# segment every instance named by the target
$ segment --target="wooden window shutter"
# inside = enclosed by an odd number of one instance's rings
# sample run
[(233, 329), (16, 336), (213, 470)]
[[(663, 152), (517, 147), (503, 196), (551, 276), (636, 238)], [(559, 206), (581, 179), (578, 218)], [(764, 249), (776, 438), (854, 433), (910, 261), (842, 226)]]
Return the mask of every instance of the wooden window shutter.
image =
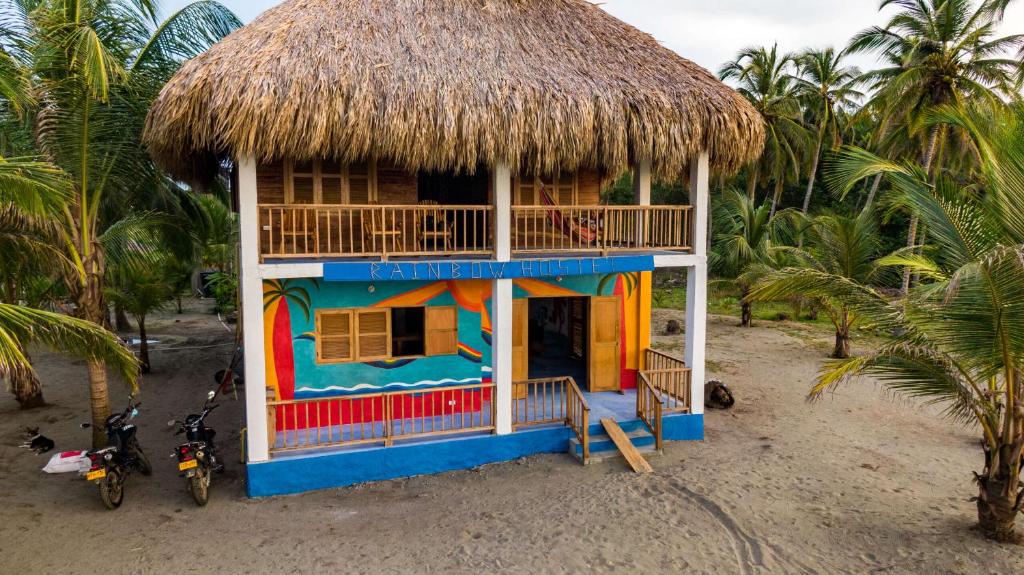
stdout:
[(376, 195), (373, 188), (373, 166), (369, 163), (353, 164), (348, 167), (348, 190), (349, 196), (348, 203), (354, 205), (364, 205), (372, 203), (376, 200)]
[(442, 355), (454, 355), (458, 353), (458, 315), (456, 306), (446, 306), (442, 307), (426, 307), (425, 312), (425, 355), (429, 356)]
[(577, 204), (576, 185), (576, 178), (573, 176), (567, 176), (563, 175), (556, 181), (555, 190), (552, 190), (552, 195), (556, 198), (557, 204), (562, 205), (569, 206)]
[(317, 361), (324, 363), (349, 362), (354, 359), (353, 332), (353, 312), (349, 310), (319, 310), (316, 316), (316, 343)]
[(391, 345), (390, 328), (391, 324), (390, 309), (368, 309), (356, 311), (357, 352), (357, 360), (362, 361), (367, 361), (390, 358), (391, 353)]

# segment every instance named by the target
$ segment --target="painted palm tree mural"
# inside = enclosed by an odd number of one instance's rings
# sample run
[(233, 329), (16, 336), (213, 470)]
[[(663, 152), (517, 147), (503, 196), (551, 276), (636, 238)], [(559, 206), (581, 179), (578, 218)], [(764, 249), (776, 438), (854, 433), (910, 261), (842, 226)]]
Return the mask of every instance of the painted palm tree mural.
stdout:
[[(272, 280), (264, 283), (264, 338), (266, 349), (271, 350), (266, 355), (266, 368), (267, 386), (273, 388), (276, 400), (290, 400), (295, 398), (295, 363), (292, 330), (291, 309), (293, 305), (303, 314), (307, 323), (310, 319), (312, 300), (309, 290), (293, 280)], [(316, 282), (304, 282), (318, 288)]]

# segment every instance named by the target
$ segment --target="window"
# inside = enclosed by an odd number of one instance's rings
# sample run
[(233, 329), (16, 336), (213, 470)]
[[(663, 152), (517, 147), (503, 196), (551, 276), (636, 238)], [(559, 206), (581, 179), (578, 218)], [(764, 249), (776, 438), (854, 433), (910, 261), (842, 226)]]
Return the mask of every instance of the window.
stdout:
[(563, 175), (555, 177), (546, 176), (534, 178), (522, 177), (517, 178), (514, 186), (515, 196), (515, 205), (529, 206), (534, 205), (545, 205), (541, 194), (546, 193), (552, 203), (559, 205), (578, 205), (577, 179), (575, 175)]
[(331, 363), (362, 362), (396, 358), (447, 355), (458, 354), (458, 315), (455, 306), (437, 307), (381, 308), (318, 310), (316, 316), (316, 346), (317, 362), (322, 364)]
[(375, 167), (373, 163), (364, 163), (345, 166), (334, 160), (318, 160), (303, 162), (285, 162), (285, 204), (319, 204), (336, 205), (353, 204), (358, 205), (371, 203), (376, 200)]

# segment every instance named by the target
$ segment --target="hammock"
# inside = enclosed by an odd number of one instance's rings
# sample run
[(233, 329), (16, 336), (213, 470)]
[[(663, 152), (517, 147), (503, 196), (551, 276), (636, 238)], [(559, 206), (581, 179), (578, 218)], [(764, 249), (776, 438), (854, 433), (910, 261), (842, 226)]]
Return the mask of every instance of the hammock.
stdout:
[[(579, 221), (570, 217), (564, 217), (561, 211), (556, 209), (547, 210), (547, 216), (552, 225), (564, 235), (581, 243), (588, 244), (594, 243), (599, 238), (599, 226), (597, 221)], [(540, 188), (540, 198), (543, 206), (557, 206), (547, 187), (542, 184)]]

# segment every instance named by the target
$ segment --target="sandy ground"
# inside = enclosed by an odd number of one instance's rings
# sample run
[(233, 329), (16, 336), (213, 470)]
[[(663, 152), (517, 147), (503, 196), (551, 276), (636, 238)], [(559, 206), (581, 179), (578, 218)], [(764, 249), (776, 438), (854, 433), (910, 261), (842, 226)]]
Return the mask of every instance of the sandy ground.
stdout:
[[(47, 459), (17, 448), (21, 426), (38, 424), (63, 450), (84, 446), (89, 436), (76, 425), (88, 417), (84, 365), (42, 353), (38, 362), (51, 407), (22, 414), (11, 399), (0, 402), (0, 572), (15, 573), (106, 572), (115, 573), (173, 573), (340, 572), (363, 573), (455, 572), (573, 573), (577, 572), (838, 573), (1024, 573), (1024, 548), (986, 543), (974, 530), (971, 471), (981, 463), (974, 435), (941, 419), (931, 410), (891, 399), (869, 382), (812, 405), (802, 399), (828, 347), (828, 334), (801, 325), (765, 323), (744, 331), (730, 318), (713, 318), (710, 328), (710, 375), (726, 380), (739, 398), (735, 410), (707, 414), (707, 441), (669, 444), (663, 456), (653, 458), (654, 475), (633, 475), (619, 459), (582, 467), (567, 455), (543, 456), (466, 471), (255, 501), (244, 497), (242, 466), (233, 460), (225, 476), (216, 477), (209, 507), (194, 507), (168, 456), (176, 441), (165, 422), (200, 404), (214, 373), (230, 356), (230, 335), (211, 315), (193, 313), (162, 315), (151, 328), (165, 349), (153, 352), (154, 373), (145, 379), (139, 436), (157, 470), (152, 477), (131, 476), (123, 508), (105, 512), (93, 486), (73, 475), (47, 476), (38, 471)], [(211, 418), (224, 440), (224, 452), (237, 457), (242, 402), (228, 402)], [(681, 338), (658, 338), (661, 347), (679, 349)], [(679, 313), (658, 310), (655, 328)]]

